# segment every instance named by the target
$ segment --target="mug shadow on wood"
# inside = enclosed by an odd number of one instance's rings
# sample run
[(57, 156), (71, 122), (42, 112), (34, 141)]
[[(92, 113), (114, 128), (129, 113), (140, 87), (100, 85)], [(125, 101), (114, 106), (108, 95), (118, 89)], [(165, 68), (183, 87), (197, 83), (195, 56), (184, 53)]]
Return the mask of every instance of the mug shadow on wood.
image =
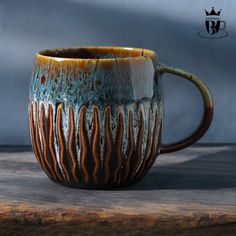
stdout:
[[(210, 189), (219, 189), (236, 187), (236, 153), (235, 148), (229, 148), (229, 149), (212, 154), (204, 155), (191, 160), (179, 163), (163, 165), (159, 159), (157, 158), (156, 162), (144, 179), (134, 185), (116, 189), (111, 189), (110, 191), (122, 192), (123, 191), (148, 190), (179, 190)], [(18, 186), (24, 186), (24, 188), (32, 188), (39, 191), (51, 190), (56, 191), (68, 191), (68, 193), (76, 192), (80, 189), (72, 189), (52, 183), (48, 178), (41, 173), (42, 171), (37, 163), (25, 161), (9, 160), (0, 160), (0, 169), (14, 173), (16, 172), (30, 173), (36, 177), (33, 179), (26, 176), (19, 174), (11, 184), (5, 173), (2, 173), (1, 184), (7, 186), (11, 185)], [(1, 152), (5, 153), (31, 151), (31, 147), (15, 147), (13, 150), (12, 147), (1, 147)], [(178, 159), (179, 155), (172, 157)], [(166, 157), (162, 157), (163, 160)]]
[(157, 160), (156, 166), (153, 167), (143, 180), (135, 185), (126, 188), (126, 190), (147, 190), (164, 189), (168, 190), (177, 189), (214, 189), (236, 187), (236, 152), (233, 150), (228, 151), (223, 151), (213, 154), (202, 156), (198, 158), (188, 161), (181, 163), (169, 165), (158, 165), (158, 157)]

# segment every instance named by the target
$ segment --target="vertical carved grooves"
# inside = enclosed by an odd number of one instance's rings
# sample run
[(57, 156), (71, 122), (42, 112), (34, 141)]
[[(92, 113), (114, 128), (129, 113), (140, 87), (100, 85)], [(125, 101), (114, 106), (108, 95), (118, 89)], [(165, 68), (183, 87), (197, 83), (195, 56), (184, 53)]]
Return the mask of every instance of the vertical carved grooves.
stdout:
[[(158, 111), (154, 110), (153, 114), (150, 107), (147, 115), (147, 122), (145, 122), (144, 112), (139, 105), (138, 117), (134, 116), (134, 110), (129, 108), (128, 117), (124, 117), (124, 113), (118, 109), (118, 114), (113, 118), (116, 122), (116, 128), (111, 127), (112, 125), (111, 119), (112, 113), (111, 107), (107, 106), (104, 111), (104, 116), (100, 118), (99, 108), (93, 105), (91, 136), (87, 129), (87, 124), (90, 120), (87, 114), (87, 108), (84, 104), (79, 110), (78, 125), (78, 131), (75, 122), (76, 119), (74, 108), (69, 105), (68, 110), (68, 124), (62, 123), (67, 121), (64, 117), (64, 110), (63, 103), (59, 104), (55, 110), (51, 104), (45, 106), (42, 102), (39, 112), (38, 102), (32, 102), (29, 107), (29, 119), (32, 144), (36, 158), (45, 172), (52, 180), (70, 184), (93, 184), (98, 185), (99, 183), (110, 184), (126, 184), (141, 179), (149, 170), (155, 161), (158, 153), (161, 135), (161, 123), (158, 132)], [(126, 153), (123, 153), (124, 132), (127, 132), (127, 148)], [(104, 130), (104, 151), (101, 155), (101, 136)], [(68, 125), (68, 137), (65, 137), (64, 125)], [(134, 124), (137, 118), (139, 123), (136, 134)], [(128, 118), (127, 131), (125, 131), (124, 120)], [(144, 130), (146, 130), (147, 136), (143, 144)], [(100, 176), (103, 172), (103, 178), (101, 183)], [(104, 124), (100, 123), (104, 118)], [(103, 169), (101, 172), (102, 164), (103, 160)]]
[(64, 179), (58, 164), (56, 156), (54, 141), (54, 130), (53, 125), (54, 121), (53, 114), (53, 109), (51, 105), (49, 105), (48, 110), (48, 123), (49, 135), (48, 139), (49, 151), (51, 155), (51, 158), (53, 162), (53, 166), (55, 174), (60, 181), (64, 182)]
[(34, 103), (30, 104), (29, 111), (30, 115), (29, 113), (30, 120), (29, 118), (30, 127), (30, 131), (32, 144), (33, 148), (37, 161), (41, 164), (41, 162), (37, 147), (36, 148), (36, 143), (35, 136), (36, 138), (35, 132), (34, 117), (33, 108), (34, 110), (33, 104)]
[(116, 132), (115, 142), (116, 148), (115, 156), (116, 164), (114, 171), (114, 176), (113, 180), (115, 184), (116, 183), (118, 182), (118, 174), (121, 167), (122, 159), (122, 147), (123, 135), (124, 129), (123, 120), (123, 116), (120, 112), (118, 115), (118, 122)]
[(43, 154), (42, 156), (44, 160), (45, 164), (45, 165), (49, 171), (49, 172), (54, 180), (57, 180), (57, 178), (54, 173), (53, 166), (50, 153), (49, 152), (49, 146), (47, 145), (48, 139), (47, 130), (48, 132), (48, 121), (45, 115), (45, 109), (44, 104), (41, 104), (40, 109), (40, 123), (41, 139), (43, 152), (41, 153)]
[(135, 177), (136, 179), (140, 179), (139, 178), (144, 168), (148, 158), (150, 150), (151, 144), (151, 134), (150, 119), (150, 110), (149, 108), (148, 119), (148, 123), (147, 136), (146, 147), (143, 160), (137, 173)]
[(34, 105), (35, 103), (35, 144), (40, 161), (40, 163), (42, 167), (45, 172), (49, 177), (50, 179), (54, 180), (47, 165), (46, 164), (44, 159), (43, 156), (41, 148), (40, 137), (39, 137), (38, 116), (39, 112), (38, 111), (38, 105), (35, 101)]
[(158, 152), (160, 149), (161, 142), (162, 128), (162, 119), (160, 124), (158, 138), (156, 139), (156, 143), (155, 147), (156, 147), (154, 151), (154, 155), (152, 160), (149, 166), (149, 169), (152, 167), (157, 157), (158, 153)]
[(134, 156), (134, 150), (135, 146), (134, 143), (135, 143), (134, 139), (133, 122), (133, 112), (131, 111), (129, 111), (129, 116), (128, 133), (128, 150), (127, 159), (124, 163), (124, 170), (123, 181), (124, 183), (127, 179), (130, 173), (130, 166), (132, 165)]
[(67, 181), (68, 182), (70, 183), (71, 181), (70, 175), (69, 168), (67, 165), (65, 146), (63, 131), (62, 113), (63, 109), (63, 103), (59, 104), (57, 111), (57, 117), (56, 122), (57, 136), (59, 148), (59, 153), (60, 163), (62, 168), (63, 174), (64, 174)]
[(163, 125), (163, 121), (162, 123), (163, 119), (162, 118), (160, 122), (159, 133), (158, 140), (158, 144), (156, 152), (159, 154), (160, 150), (160, 148), (162, 141), (162, 137)]
[(112, 147), (113, 143), (112, 140), (112, 136), (110, 128), (110, 117), (111, 109), (110, 107), (106, 107), (105, 110), (104, 132), (105, 139), (104, 142), (104, 158), (103, 156), (104, 164), (104, 182), (106, 183), (109, 181), (110, 173), (109, 165), (110, 163), (112, 152)]
[(84, 182), (87, 184), (89, 181), (89, 176), (87, 164), (87, 157), (88, 149), (87, 151), (88, 143), (88, 139), (86, 129), (86, 106), (82, 106), (80, 110), (80, 125), (79, 129), (80, 143), (80, 149), (81, 153), (80, 158), (81, 156), (80, 160), (81, 164), (80, 162), (81, 167), (84, 177)]
[(131, 174), (131, 181), (133, 180), (134, 176), (139, 165), (141, 161), (142, 157), (142, 144), (144, 128), (144, 122), (143, 113), (140, 109), (139, 114), (139, 127), (137, 139), (136, 149), (136, 153), (134, 162), (133, 167), (133, 172)]
[(75, 141), (76, 145), (77, 159), (79, 171), (79, 175), (78, 173), (80, 180), (79, 178), (80, 182), (82, 179), (80, 174), (81, 174), (80, 158), (80, 131), (79, 133), (80, 127), (79, 129), (80, 125), (79, 112), (79, 110), (77, 110), (78, 114), (76, 116), (78, 117), (77, 122), (77, 127), (78, 127), (76, 131), (76, 135), (77, 134), (75, 138), (76, 139)]
[(153, 134), (152, 143), (150, 154), (148, 158), (145, 163), (145, 166), (142, 172), (141, 177), (143, 177), (147, 172), (151, 166), (154, 161), (155, 161), (157, 153), (156, 152), (157, 142), (158, 120), (158, 115), (156, 110), (155, 117), (155, 122), (153, 130)]
[(93, 179), (95, 183), (98, 183), (98, 175), (100, 168), (101, 164), (99, 147), (100, 133), (100, 126), (99, 122), (98, 111), (97, 107), (94, 106), (93, 109), (93, 125), (91, 137), (91, 147), (92, 155), (94, 163), (93, 175)]
[(79, 169), (77, 160), (76, 156), (75, 145), (75, 125), (74, 116), (74, 112), (72, 107), (69, 107), (69, 124), (68, 145), (68, 149), (71, 161), (72, 161), (72, 173), (73, 179), (77, 184), (79, 181), (79, 177), (78, 179), (79, 173)]
[[(155, 119), (155, 125), (154, 130), (153, 145), (152, 152), (149, 154), (153, 156), (152, 157), (148, 167), (148, 171), (150, 167), (151, 168), (152, 165), (155, 161), (157, 156), (158, 138), (157, 136), (158, 132), (158, 115), (156, 110)], [(160, 135), (160, 132), (159, 133)]]

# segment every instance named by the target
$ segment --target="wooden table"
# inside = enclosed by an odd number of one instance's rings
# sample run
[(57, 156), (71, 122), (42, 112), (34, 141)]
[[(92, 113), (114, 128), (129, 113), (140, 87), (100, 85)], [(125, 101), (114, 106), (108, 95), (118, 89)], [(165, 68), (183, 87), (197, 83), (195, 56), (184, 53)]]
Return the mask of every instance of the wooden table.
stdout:
[(236, 235), (236, 145), (206, 146), (196, 146), (171, 154), (166, 154), (159, 157), (151, 171), (142, 182), (131, 187), (119, 190), (110, 191), (73, 189), (52, 183), (41, 170), (35, 160), (33, 153), (29, 147), (0, 147), (0, 235), (97, 235), (183, 235), (218, 235), (222, 236), (231, 235)]

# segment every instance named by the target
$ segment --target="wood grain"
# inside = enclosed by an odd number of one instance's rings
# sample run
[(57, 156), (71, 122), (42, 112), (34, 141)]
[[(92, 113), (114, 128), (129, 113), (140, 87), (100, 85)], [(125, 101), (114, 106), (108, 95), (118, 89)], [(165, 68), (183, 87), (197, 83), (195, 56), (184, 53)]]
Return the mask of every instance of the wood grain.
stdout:
[(217, 146), (195, 146), (179, 152), (159, 156), (150, 172), (140, 183), (129, 187), (109, 191), (97, 190), (73, 189), (56, 184), (49, 180), (36, 161), (31, 150), (20, 147), (11, 148), (5, 147), (0, 147), (0, 235), (107, 235), (152, 235), (235, 235), (236, 229), (236, 145), (219, 145)]

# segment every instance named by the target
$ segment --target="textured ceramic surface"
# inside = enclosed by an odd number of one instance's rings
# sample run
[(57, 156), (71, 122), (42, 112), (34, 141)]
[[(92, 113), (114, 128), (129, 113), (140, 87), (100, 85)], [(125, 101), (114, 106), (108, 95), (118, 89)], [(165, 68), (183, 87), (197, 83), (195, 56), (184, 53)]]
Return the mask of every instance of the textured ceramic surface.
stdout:
[[(119, 187), (132, 184), (142, 179), (153, 165), (159, 153), (171, 152), (185, 148), (199, 139), (207, 130), (212, 120), (213, 108), (211, 96), (206, 86), (195, 76), (184, 71), (158, 64), (155, 52), (146, 49), (111, 47), (84, 47), (78, 48), (47, 50), (40, 52), (36, 56), (30, 91), (29, 117), (32, 143), (36, 158), (49, 178), (54, 181), (72, 187), (97, 188), (106, 188)], [(161, 145), (163, 108), (161, 77), (162, 73), (171, 73), (192, 81), (200, 91), (202, 95), (205, 107), (202, 122), (195, 132), (188, 137), (173, 144)]]
[[(157, 78), (155, 70), (156, 56), (152, 51), (137, 49), (103, 48), (88, 48), (48, 51), (44, 51), (37, 55), (31, 83), (30, 104), (30, 122), (32, 142), (35, 154), (44, 171), (52, 180), (69, 186), (94, 187), (112, 187), (125, 185), (133, 183), (142, 178), (152, 166), (158, 154), (160, 141), (162, 114), (162, 107), (160, 79)], [(47, 57), (42, 55), (44, 54), (55, 57)], [(60, 58), (65, 56), (67, 59)]]

